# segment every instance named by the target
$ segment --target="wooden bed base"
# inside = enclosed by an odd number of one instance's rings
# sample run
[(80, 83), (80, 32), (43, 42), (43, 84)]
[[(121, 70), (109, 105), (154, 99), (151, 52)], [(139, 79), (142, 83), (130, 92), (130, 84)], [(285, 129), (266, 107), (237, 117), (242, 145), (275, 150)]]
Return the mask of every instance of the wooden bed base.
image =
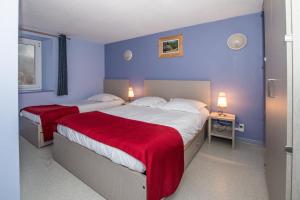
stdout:
[[(58, 133), (54, 133), (54, 141), (53, 156), (56, 161), (61, 165), (104, 197), (109, 200), (146, 200), (147, 189), (146, 186), (146, 176), (138, 172), (131, 170), (124, 166), (114, 163), (110, 160), (80, 145), (69, 140)], [(204, 142), (207, 126), (205, 125), (198, 133), (191, 142), (186, 145), (184, 154), (185, 168), (187, 167)]]
[(44, 138), (41, 125), (34, 122), (26, 118), (21, 116), (20, 119), (20, 135), (23, 137), (32, 144), (38, 148), (40, 148), (51, 144), (53, 143), (52, 139), (51, 141), (44, 142)]

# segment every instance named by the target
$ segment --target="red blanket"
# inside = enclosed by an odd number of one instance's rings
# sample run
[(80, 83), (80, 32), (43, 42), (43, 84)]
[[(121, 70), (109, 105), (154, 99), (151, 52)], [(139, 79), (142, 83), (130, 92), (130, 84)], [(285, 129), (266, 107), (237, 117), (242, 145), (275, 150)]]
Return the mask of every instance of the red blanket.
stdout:
[(91, 138), (100, 142), (119, 149), (134, 157), (144, 163), (146, 167), (147, 185), (147, 200), (159, 200), (170, 195), (175, 192), (180, 182), (184, 169), (184, 147), (182, 138), (176, 130), (170, 127), (142, 122), (119, 117), (99, 112), (92, 112), (88, 113), (85, 113), (67, 116), (58, 120), (58, 124), (66, 126)]
[(44, 141), (48, 141), (53, 139), (53, 132), (56, 131), (56, 125), (57, 125), (56, 121), (60, 118), (68, 115), (75, 114), (79, 113), (79, 110), (77, 106), (71, 106), (51, 105), (43, 105), (41, 106), (32, 106), (24, 108), (23, 110), (40, 116), (42, 128), (43, 129)]

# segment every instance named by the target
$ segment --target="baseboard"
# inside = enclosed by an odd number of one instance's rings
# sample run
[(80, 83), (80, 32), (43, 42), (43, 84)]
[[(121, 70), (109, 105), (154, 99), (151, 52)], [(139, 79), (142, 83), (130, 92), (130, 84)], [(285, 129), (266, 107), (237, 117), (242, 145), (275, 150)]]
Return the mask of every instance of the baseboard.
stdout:
[(239, 142), (247, 143), (254, 144), (264, 147), (264, 142), (262, 141), (254, 140), (240, 137), (236, 137), (236, 140)]

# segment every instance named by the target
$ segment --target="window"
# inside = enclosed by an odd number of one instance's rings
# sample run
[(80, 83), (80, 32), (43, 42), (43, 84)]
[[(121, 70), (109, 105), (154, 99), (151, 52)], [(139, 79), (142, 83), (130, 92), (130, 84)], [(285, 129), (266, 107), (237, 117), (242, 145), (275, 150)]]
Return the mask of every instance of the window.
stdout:
[(19, 66), (18, 77), (19, 89), (24, 90), (38, 90), (42, 89), (42, 69), (41, 48), (41, 41), (29, 39), (21, 38), (19, 41)]

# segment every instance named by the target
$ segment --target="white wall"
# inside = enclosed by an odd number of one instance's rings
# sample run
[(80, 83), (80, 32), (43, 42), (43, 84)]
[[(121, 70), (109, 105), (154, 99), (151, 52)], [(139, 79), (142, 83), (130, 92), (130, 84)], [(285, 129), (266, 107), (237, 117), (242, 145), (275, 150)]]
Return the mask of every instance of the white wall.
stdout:
[[(42, 68), (43, 74), (43, 88), (49, 91), (29, 93), (24, 92), (19, 94), (19, 107), (23, 108), (27, 106), (47, 104), (51, 104), (78, 101), (86, 98), (90, 96), (103, 91), (104, 67), (104, 45), (72, 37), (67, 43), (68, 69), (68, 82), (69, 94), (65, 96), (57, 96), (56, 92), (57, 88), (58, 60), (58, 43), (57, 38), (51, 38), (50, 43), (51, 48), (46, 48), (45, 40), (42, 41), (43, 49), (43, 64)], [(35, 39), (33, 35), (23, 33), (23, 37)], [(41, 39), (43, 36), (39, 35)]]
[(0, 200), (16, 200), (20, 199), (19, 162), (19, 148), (18, 125), (18, 83), (17, 74), (18, 68), (18, 0), (5, 0), (1, 1), (0, 12), (0, 21), (1, 27), (0, 36), (1, 40), (0, 57), (0, 89), (1, 93), (0, 104), (0, 125), (1, 129), (0, 146)]

